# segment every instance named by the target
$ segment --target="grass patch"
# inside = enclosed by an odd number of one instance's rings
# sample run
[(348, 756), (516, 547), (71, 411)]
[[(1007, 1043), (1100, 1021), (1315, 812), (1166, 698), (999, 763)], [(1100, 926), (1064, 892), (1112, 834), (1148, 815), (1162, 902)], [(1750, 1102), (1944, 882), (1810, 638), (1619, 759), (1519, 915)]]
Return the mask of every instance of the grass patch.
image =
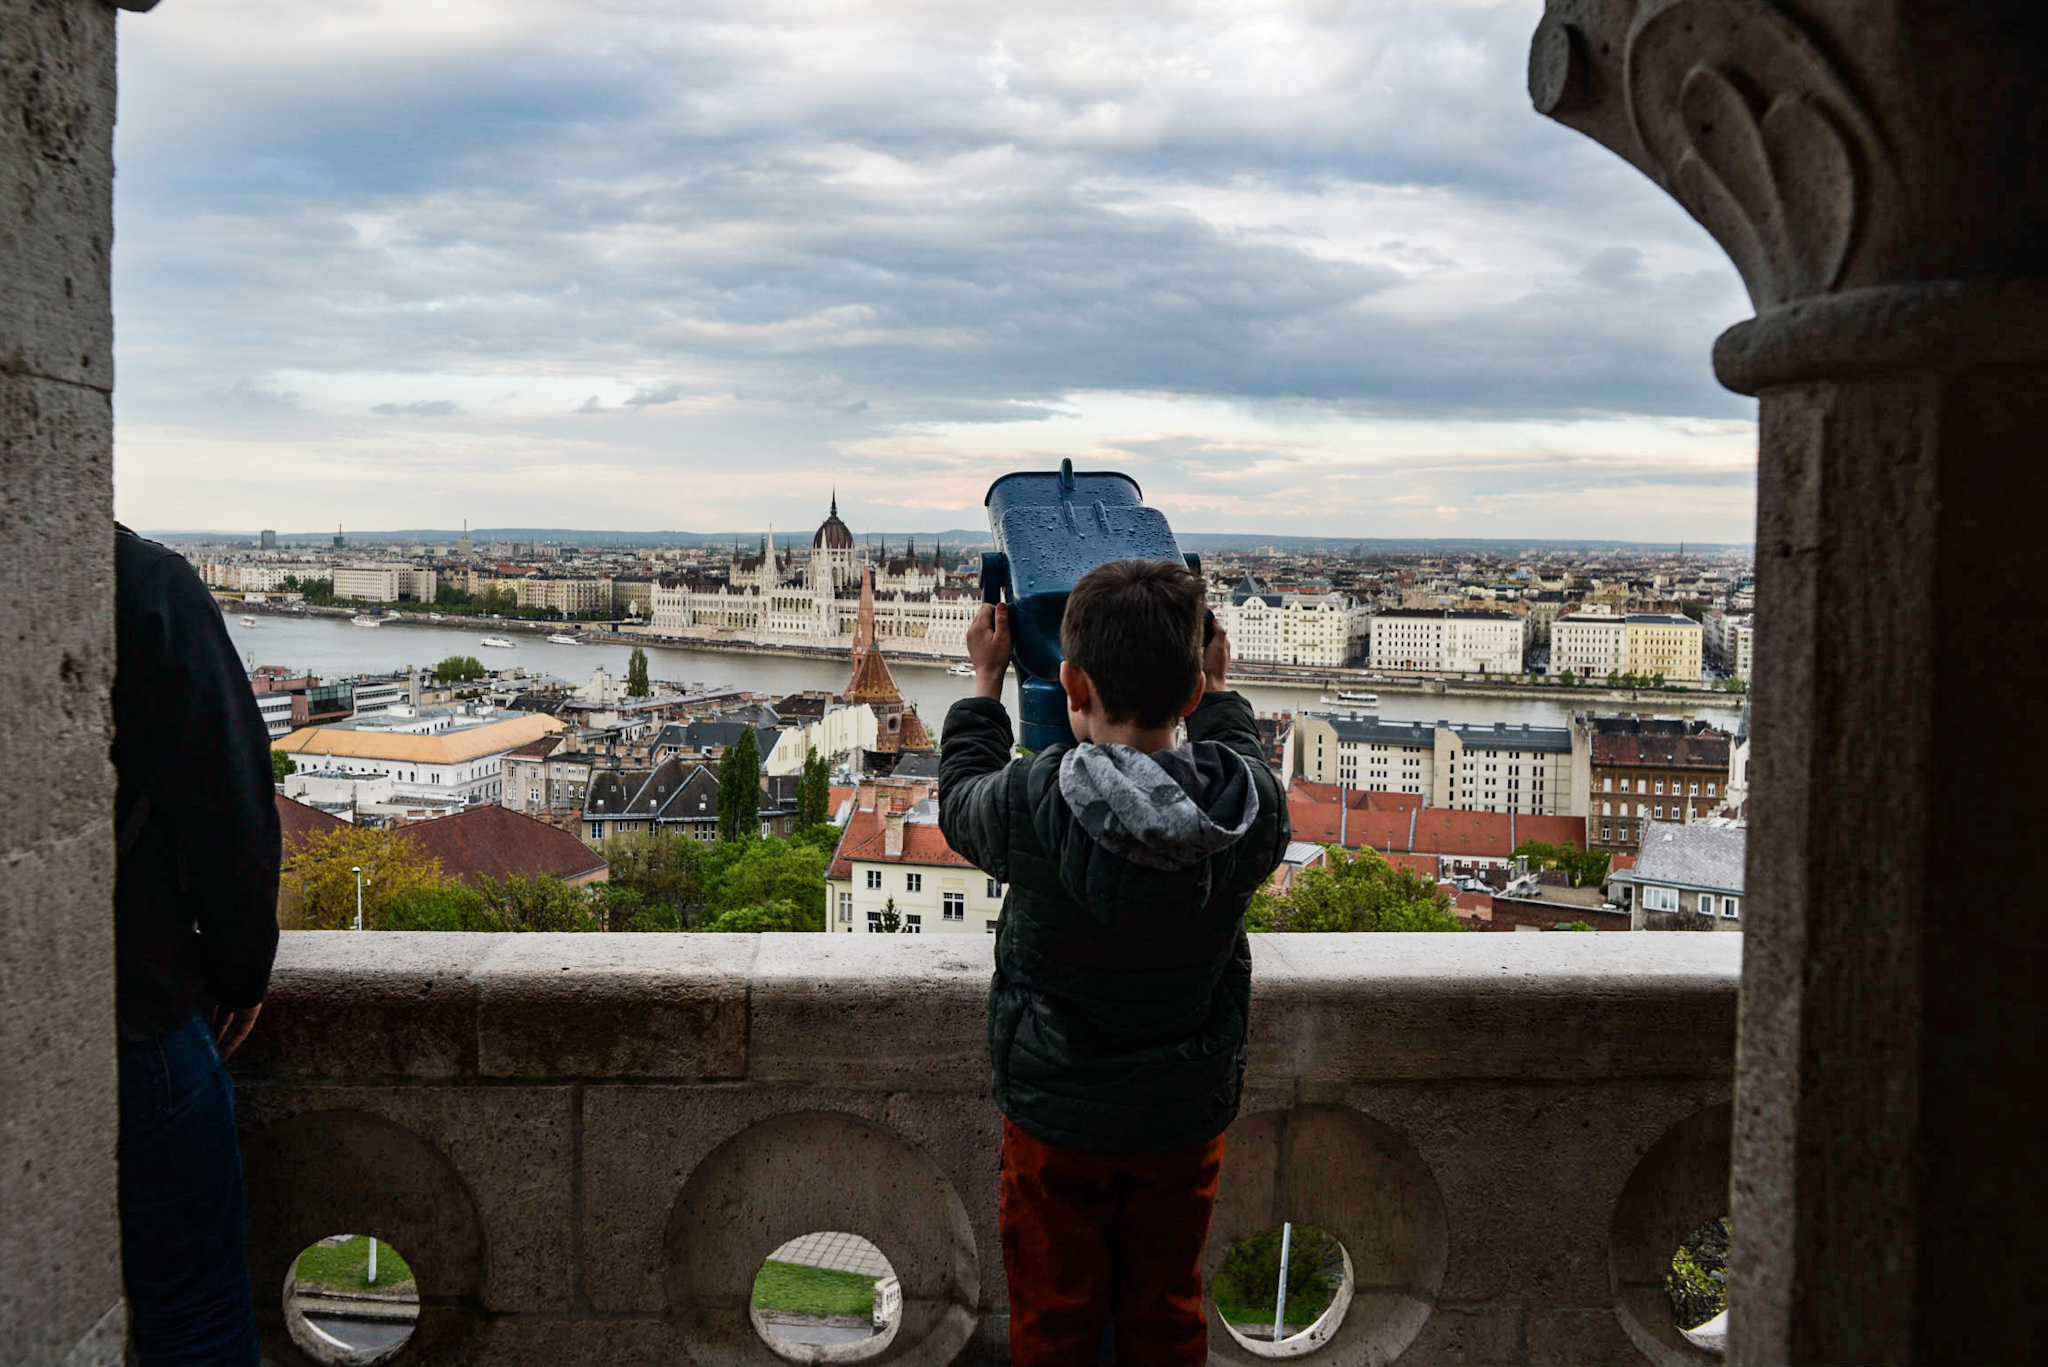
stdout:
[(805, 1266), (770, 1259), (765, 1261), (754, 1282), (753, 1304), (756, 1309), (804, 1314), (872, 1316), (875, 1279), (860, 1274)]
[(378, 1280), (373, 1286), (368, 1280), (368, 1239), (359, 1236), (339, 1245), (315, 1244), (304, 1251), (298, 1260), (296, 1277), (299, 1287), (358, 1292), (394, 1293), (414, 1290), (413, 1274), (403, 1257), (388, 1243), (380, 1242), (378, 1246)]
[[(1264, 1306), (1234, 1304), (1218, 1299), (1216, 1303), (1219, 1314), (1228, 1322), (1239, 1325), (1254, 1324), (1272, 1325), (1275, 1306), (1270, 1298)], [(1305, 1328), (1316, 1320), (1328, 1306), (1329, 1298), (1325, 1296), (1321, 1303), (1298, 1304), (1290, 1299), (1285, 1316), (1285, 1325), (1292, 1327)]]

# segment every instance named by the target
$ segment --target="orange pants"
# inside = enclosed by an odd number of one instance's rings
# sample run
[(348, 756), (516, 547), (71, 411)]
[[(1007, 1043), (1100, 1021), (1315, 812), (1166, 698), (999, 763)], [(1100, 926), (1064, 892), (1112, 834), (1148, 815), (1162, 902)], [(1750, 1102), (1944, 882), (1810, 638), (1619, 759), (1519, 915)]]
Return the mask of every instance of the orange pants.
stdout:
[(1203, 1367), (1208, 1358), (1208, 1331), (1204, 1315), (1200, 1263), (1218, 1188), (1224, 1145), (1222, 1136), (1192, 1148), (1157, 1154), (1111, 1155), (1062, 1148), (1037, 1139), (1004, 1120), (1000, 1224), (1009, 1295), (1011, 1367), (1096, 1367), (1106, 1322), (1113, 1321), (1116, 1367)]

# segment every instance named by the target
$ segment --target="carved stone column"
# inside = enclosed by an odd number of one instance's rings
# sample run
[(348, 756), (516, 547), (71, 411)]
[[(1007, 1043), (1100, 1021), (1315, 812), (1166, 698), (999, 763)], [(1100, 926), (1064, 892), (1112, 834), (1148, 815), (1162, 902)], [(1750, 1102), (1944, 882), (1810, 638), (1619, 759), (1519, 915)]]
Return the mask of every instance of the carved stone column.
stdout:
[(1530, 92), (1539, 110), (1593, 137), (1656, 180), (1712, 233), (1742, 273), (1758, 315), (1721, 336), (1713, 357), (1721, 381), (1761, 400), (1755, 749), (1734, 1146), (1730, 1360), (1753, 1364), (2035, 1360), (2043, 1352), (2039, 1175), (2043, 1145), (2041, 907), (2044, 660), (2041, 555), (2048, 527), (2048, 19), (2039, 3), (1887, 4), (1840, 0), (1552, 0), (1531, 45)]

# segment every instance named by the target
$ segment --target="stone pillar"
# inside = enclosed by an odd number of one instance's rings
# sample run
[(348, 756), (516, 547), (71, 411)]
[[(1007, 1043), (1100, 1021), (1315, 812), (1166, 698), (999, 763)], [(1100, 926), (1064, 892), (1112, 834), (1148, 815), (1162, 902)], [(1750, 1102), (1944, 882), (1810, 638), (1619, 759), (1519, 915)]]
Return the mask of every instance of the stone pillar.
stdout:
[(2038, 548), (2048, 534), (2048, 265), (2048, 11), (2026, 0), (1929, 7), (1853, 0), (1552, 0), (1531, 45), (1530, 91), (1539, 110), (1595, 138), (1658, 182), (1711, 232), (1741, 271), (1758, 315), (1723, 334), (1713, 356), (1722, 383), (1760, 398), (1757, 655), (1746, 937), (1735, 1106), (1730, 1361), (1758, 1364), (2034, 1360), (2039, 1354), (2042, 955), (2032, 854), (2042, 830), (2044, 651)]
[(113, 654), (109, 266), (115, 78), (115, 12), (103, 0), (0, 0), (0, 572), (0, 749), (15, 780), (0, 810), (0, 1356), (12, 1364), (119, 1363), (124, 1339), (115, 1194), (116, 1085), (112, 921), (114, 779), (108, 757)]

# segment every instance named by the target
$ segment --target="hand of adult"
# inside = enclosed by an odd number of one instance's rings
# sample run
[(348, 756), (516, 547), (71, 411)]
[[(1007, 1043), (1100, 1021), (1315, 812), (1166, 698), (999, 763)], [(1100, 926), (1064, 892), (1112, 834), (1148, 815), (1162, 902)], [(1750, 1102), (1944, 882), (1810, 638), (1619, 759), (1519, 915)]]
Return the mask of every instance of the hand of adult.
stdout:
[(1227, 668), (1230, 657), (1230, 645), (1227, 633), (1219, 621), (1215, 621), (1212, 614), (1211, 620), (1214, 624), (1213, 632), (1207, 638), (1203, 652), (1202, 660), (1206, 692), (1227, 691)]
[(1008, 605), (983, 603), (967, 631), (966, 645), (970, 662), (975, 672), (977, 697), (1000, 698), (1012, 653)]
[(250, 1034), (261, 1010), (261, 1003), (249, 1008), (236, 1010), (216, 1008), (214, 1018), (217, 1046), (220, 1057), (225, 1061)]

